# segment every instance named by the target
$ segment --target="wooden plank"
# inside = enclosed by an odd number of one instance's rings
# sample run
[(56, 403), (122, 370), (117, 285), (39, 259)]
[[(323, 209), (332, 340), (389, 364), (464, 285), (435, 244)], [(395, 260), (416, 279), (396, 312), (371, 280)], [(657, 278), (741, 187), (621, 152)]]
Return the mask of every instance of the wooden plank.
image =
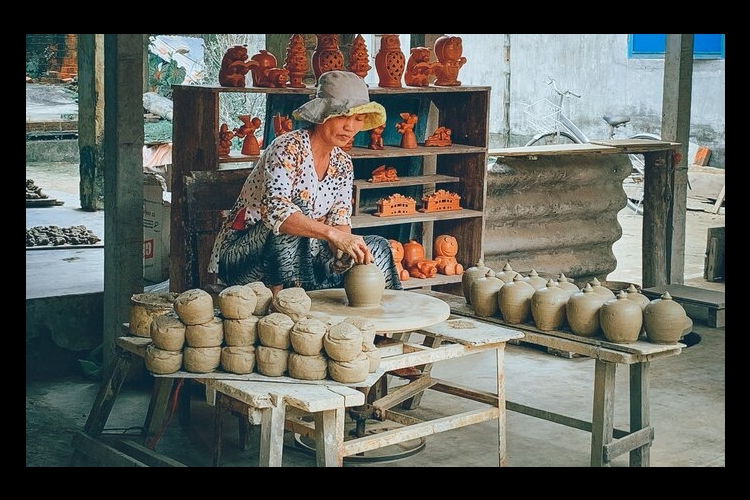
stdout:
[(704, 271), (704, 278), (709, 281), (715, 281), (719, 279), (725, 279), (725, 226), (708, 228), (707, 233), (707, 240), (706, 261)]
[(151, 467), (187, 467), (186, 465), (178, 461), (164, 455), (156, 452), (134, 441), (117, 439), (112, 444), (113, 447), (141, 462)]
[(619, 152), (616, 148), (590, 143), (592, 144), (572, 144), (550, 145), (539, 145), (497, 149), (492, 149), (487, 152), (491, 156), (504, 157), (508, 156), (523, 157), (545, 156), (548, 155), (563, 156), (566, 154), (592, 154), (615, 153)]
[(670, 284), (655, 287), (643, 288), (642, 293), (651, 299), (659, 298), (664, 292), (669, 292), (674, 300), (688, 304), (702, 306), (707, 306), (721, 309), (725, 308), (725, 293), (713, 290), (709, 290), (680, 284)]
[(711, 213), (717, 214), (719, 211), (724, 201), (725, 195), (725, 185), (722, 185), (722, 187), (714, 205), (711, 211)]
[(81, 431), (74, 433), (72, 445), (76, 452), (82, 454), (100, 464), (113, 467), (147, 467), (148, 465), (141, 461), (131, 457), (115, 448), (104, 443), (100, 440), (94, 438)]

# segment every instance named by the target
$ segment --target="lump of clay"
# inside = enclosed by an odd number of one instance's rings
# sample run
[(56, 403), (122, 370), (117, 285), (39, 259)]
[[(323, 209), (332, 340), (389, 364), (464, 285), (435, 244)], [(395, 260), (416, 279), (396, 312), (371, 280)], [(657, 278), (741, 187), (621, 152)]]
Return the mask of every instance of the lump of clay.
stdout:
[(146, 346), (145, 365), (148, 371), (155, 374), (170, 374), (179, 371), (182, 365), (183, 359), (183, 353), (180, 351), (173, 351), (160, 349), (152, 345)]
[(221, 351), (222, 347), (186, 347), (183, 353), (183, 362), (185, 370), (195, 373), (207, 373), (215, 371), (220, 365)]
[(255, 346), (228, 346), (222, 348), (220, 359), (220, 363), (223, 370), (231, 373), (242, 374), (253, 373), (255, 366)]
[(349, 361), (345, 361), (329, 360), (329, 373), (331, 378), (336, 381), (343, 383), (355, 383), (364, 381), (367, 377), (370, 366), (370, 362), (367, 355), (361, 351), (355, 358)]
[(304, 355), (293, 352), (289, 354), (288, 363), (288, 371), (290, 376), (297, 379), (308, 380), (319, 380), (327, 378), (328, 359), (322, 354), (316, 355)]
[(290, 351), (285, 349), (280, 349), (272, 347), (262, 346), (256, 346), (256, 364), (258, 372), (264, 375), (273, 377), (278, 376), (282, 376), (287, 370)]
[(223, 323), (224, 335), (224, 341), (227, 346), (251, 346), (257, 344), (258, 330), (258, 323), (261, 318), (257, 316), (252, 315), (247, 318), (241, 319), (224, 319)]
[(258, 300), (257, 295), (253, 289), (243, 285), (234, 285), (226, 288), (221, 291), (218, 296), (218, 305), (222, 316), (227, 319), (243, 319), (252, 315), (255, 309)]
[(174, 301), (174, 309), (178, 316), (186, 325), (201, 324), (208, 322), (214, 317), (214, 312), (213, 299), (209, 293), (201, 289), (191, 289), (181, 293)]
[(257, 302), (253, 314), (256, 316), (262, 316), (266, 315), (273, 300), (273, 296), (272, 291), (262, 282), (258, 281), (256, 282), (252, 282), (246, 285), (254, 291), (257, 297)]
[(330, 327), (323, 340), (325, 350), (327, 355), (334, 360), (339, 361), (351, 361), (356, 358), (358, 354), (362, 353), (362, 345), (363, 339), (362, 334), (358, 328), (351, 323), (341, 322)]
[(291, 317), (296, 322), (309, 313), (311, 306), (311, 300), (303, 288), (299, 287), (291, 287), (278, 291), (272, 302), (275, 311), (284, 313)]
[(223, 321), (220, 317), (213, 317), (210, 321), (200, 324), (195, 324), (187, 325), (185, 333), (186, 344), (191, 347), (197, 347), (201, 348), (208, 347), (218, 347), (222, 345), (224, 332)]
[(153, 319), (150, 328), (150, 335), (154, 346), (160, 349), (171, 351), (181, 351), (184, 346), (186, 338), (186, 326), (173, 311), (164, 315), (158, 316)]
[(260, 341), (263, 346), (272, 347), (280, 349), (288, 349), (291, 347), (290, 334), (295, 322), (286, 314), (279, 312), (275, 312), (261, 318), (258, 323), (258, 334)]
[(328, 329), (327, 325), (317, 318), (306, 316), (296, 322), (291, 330), (290, 337), (292, 347), (294, 351), (300, 354), (308, 356), (314, 356), (323, 352), (323, 338)]
[(370, 346), (374, 347), (374, 343), (376, 332), (376, 327), (374, 321), (371, 319), (359, 316), (355, 316), (351, 317), (347, 317), (344, 321), (352, 324), (358, 328), (362, 334), (363, 338), (363, 346)]

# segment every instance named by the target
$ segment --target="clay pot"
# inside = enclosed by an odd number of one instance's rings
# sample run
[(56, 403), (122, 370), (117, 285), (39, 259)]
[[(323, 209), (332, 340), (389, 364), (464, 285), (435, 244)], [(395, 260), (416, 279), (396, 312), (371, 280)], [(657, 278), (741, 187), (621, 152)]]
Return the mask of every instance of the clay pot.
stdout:
[[(600, 325), (606, 339), (611, 342), (624, 344), (637, 342), (643, 323), (644, 314), (639, 305), (633, 301), (629, 300), (626, 292), (622, 289), (618, 294), (616, 298), (605, 301), (600, 310)], [(680, 323), (680, 329), (685, 324)]]
[(470, 294), (471, 292), (471, 285), (476, 279), (486, 277), (491, 270), (489, 267), (485, 266), (483, 261), (481, 258), (476, 265), (466, 269), (462, 277), (462, 290), (467, 304), (471, 304)]
[(355, 265), (348, 271), (344, 281), (344, 286), (349, 306), (354, 307), (376, 307), (381, 305), (381, 301), (385, 287), (385, 278), (382, 272), (375, 264)]
[(513, 324), (520, 324), (528, 322), (531, 318), (531, 298), (537, 290), (517, 272), (513, 281), (502, 286), (498, 293), (498, 304), (501, 315), (506, 322)]
[(602, 285), (600, 281), (594, 276), (590, 283), (594, 292), (603, 295), (607, 300), (615, 297), (614, 292), (608, 288)]
[(470, 295), (471, 295), (471, 303), (477, 316), (484, 317), (488, 317), (496, 315), (499, 310), (497, 294), (504, 285), (504, 282), (494, 276), (494, 272), (490, 271), (486, 277), (477, 279), (472, 283)]
[(566, 305), (570, 295), (566, 290), (561, 289), (556, 281), (550, 279), (544, 289), (536, 290), (531, 300), (531, 309), (533, 318), (537, 328), (544, 331), (548, 331), (560, 329), (566, 321)]
[(496, 277), (506, 283), (512, 282), (514, 278), (517, 273), (512, 268), (509, 262), (507, 262), (502, 269), (501, 272), (496, 273)]
[(602, 295), (595, 292), (589, 283), (581, 290), (571, 295), (566, 305), (566, 315), (568, 323), (571, 329), (575, 334), (586, 337), (596, 336), (601, 331), (600, 327), (599, 312), (600, 308), (607, 299)]
[(540, 289), (546, 287), (547, 279), (541, 277), (535, 269), (532, 269), (528, 275), (528, 282), (536, 289)]
[(562, 289), (566, 291), (571, 295), (580, 291), (577, 285), (569, 280), (562, 272), (557, 280), (558, 286)]
[(643, 311), (644, 317), (644, 323), (647, 337), (651, 342), (659, 344), (672, 344), (677, 343), (682, 336), (687, 326), (686, 319), (687, 315), (683, 307), (678, 303), (674, 301), (669, 293), (665, 292), (661, 297), (650, 301)]

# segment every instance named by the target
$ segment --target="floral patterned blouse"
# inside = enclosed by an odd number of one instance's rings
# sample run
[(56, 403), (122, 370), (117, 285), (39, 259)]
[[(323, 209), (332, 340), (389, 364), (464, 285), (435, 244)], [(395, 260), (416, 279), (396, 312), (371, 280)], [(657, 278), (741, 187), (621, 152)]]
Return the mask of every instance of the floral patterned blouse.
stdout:
[(294, 212), (301, 212), (300, 207), (292, 201), (299, 200), (307, 203), (310, 209), (310, 217), (331, 225), (351, 225), (353, 172), (353, 166), (350, 156), (339, 147), (333, 147), (326, 176), (319, 181), (314, 167), (309, 130), (297, 129), (277, 137), (263, 153), (246, 180), (236, 201), (216, 239), (209, 264), (209, 272), (217, 273), (220, 247), (229, 231), (242, 230), (260, 221), (277, 235), (284, 221)]

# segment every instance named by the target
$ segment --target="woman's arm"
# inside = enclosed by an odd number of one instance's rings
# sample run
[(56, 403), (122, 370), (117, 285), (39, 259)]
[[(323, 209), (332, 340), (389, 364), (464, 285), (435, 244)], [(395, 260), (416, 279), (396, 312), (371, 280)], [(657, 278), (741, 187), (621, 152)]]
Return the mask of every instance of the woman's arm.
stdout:
[(327, 241), (332, 249), (339, 250), (351, 256), (356, 264), (370, 264), (373, 260), (372, 255), (362, 236), (351, 234), (351, 226), (331, 226), (305, 216), (300, 212), (296, 212), (287, 217), (280, 227), (280, 232), (302, 237), (322, 239)]

